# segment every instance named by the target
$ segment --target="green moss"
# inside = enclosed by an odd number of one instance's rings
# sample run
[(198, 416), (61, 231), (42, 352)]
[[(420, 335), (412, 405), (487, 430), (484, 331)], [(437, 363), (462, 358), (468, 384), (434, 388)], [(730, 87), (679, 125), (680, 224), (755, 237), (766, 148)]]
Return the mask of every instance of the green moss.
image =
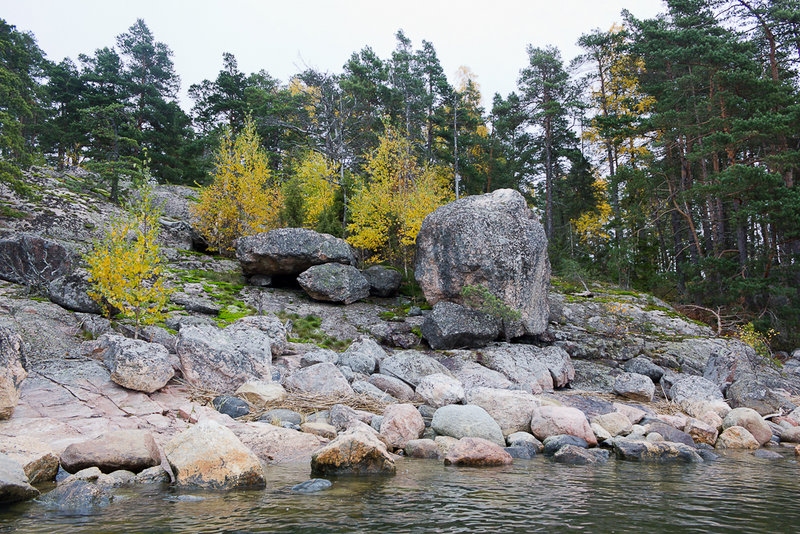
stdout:
[(312, 315), (307, 315), (303, 317), (295, 313), (288, 313), (283, 311), (275, 314), (283, 321), (292, 320), (292, 326), (289, 341), (300, 343), (312, 343), (321, 347), (337, 351), (341, 351), (347, 348), (351, 343), (352, 339), (340, 340), (321, 331), (320, 328), (322, 321), (319, 317)]
[(19, 218), (24, 218), (28, 215), (23, 212), (14, 209), (9, 206), (5, 205), (0, 205), (0, 217)]

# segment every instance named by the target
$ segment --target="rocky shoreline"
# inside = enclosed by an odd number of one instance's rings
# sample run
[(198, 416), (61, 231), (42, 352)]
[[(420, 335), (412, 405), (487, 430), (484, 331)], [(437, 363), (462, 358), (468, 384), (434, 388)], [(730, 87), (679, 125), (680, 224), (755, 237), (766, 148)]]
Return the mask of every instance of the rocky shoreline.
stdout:
[[(434, 269), (476, 261), (422, 254), (424, 277), (439, 288), (435, 299), (421, 280), (428, 302), (396, 294), (401, 279), (394, 270), (376, 268), (358, 271), (352, 251), (343, 242), (308, 231), (281, 230), (237, 251), (238, 261), (195, 253), (197, 238), (186, 221), (192, 190), (170, 186), (155, 189), (167, 206), (162, 224), (172, 287), (172, 310), (163, 326), (147, 327), (143, 340), (133, 340), (130, 325), (102, 318), (86, 297), (80, 269), (66, 262), (96, 238), (102, 220), (116, 209), (95, 198), (59, 188), (60, 175), (42, 171), (39, 178), (50, 192), (35, 206), (27, 206), (30, 217), (0, 221), (0, 367), (4, 371), (0, 404), (0, 503), (30, 499), (59, 483), (39, 499), (60, 507), (84, 508), (112, 503), (114, 487), (141, 482), (216, 489), (263, 487), (270, 464), (299, 462), (309, 465), (313, 477), (393, 474), (398, 456), (433, 459), (453, 466), (498, 466), (543, 455), (555, 462), (584, 465), (607, 461), (704, 462), (730, 450), (752, 450), (760, 458), (775, 457), (775, 450), (800, 444), (800, 352), (778, 368), (739, 340), (716, 337), (710, 327), (695, 323), (653, 297), (610, 287), (592, 286), (592, 294), (569, 294), (556, 284), (537, 299), (549, 312), (531, 308), (519, 324), (497, 324), (455, 302), (453, 266), (446, 276)], [(535, 276), (526, 291), (509, 296), (530, 302), (550, 277), (542, 262), (524, 259), (542, 252), (506, 248), (509, 258), (494, 257), (495, 263), (531, 264), (527, 271), (497, 277), (484, 265), (482, 281), (496, 288), (520, 286), (513, 278)], [(430, 235), (447, 235), (446, 251), (468, 247), (450, 230), (431, 229), (420, 241), (430, 243)], [(525, 209), (500, 198), (497, 220)], [(301, 276), (300, 287), (271, 287), (272, 278)], [(296, 491), (324, 490), (325, 481), (312, 481)], [(471, 239), (478, 235), (456, 217)], [(504, 226), (519, 235), (519, 221)], [(483, 211), (492, 198), (477, 197)], [(501, 342), (505, 329), (514, 342)]]

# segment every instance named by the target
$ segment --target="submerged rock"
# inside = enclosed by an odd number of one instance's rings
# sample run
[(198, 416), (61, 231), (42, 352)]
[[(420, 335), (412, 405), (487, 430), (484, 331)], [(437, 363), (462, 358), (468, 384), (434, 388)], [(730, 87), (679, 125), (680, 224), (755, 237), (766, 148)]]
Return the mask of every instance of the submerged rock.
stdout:
[(90, 513), (95, 510), (110, 505), (114, 498), (107, 486), (101, 485), (84, 480), (74, 480), (61, 484), (44, 496), (41, 500), (43, 504), (57, 508), (64, 511), (83, 513)]
[(640, 441), (636, 441), (621, 439), (614, 440), (613, 448), (617, 458), (621, 460), (631, 461), (674, 462), (702, 462), (703, 460), (692, 447), (684, 444), (665, 441), (656, 442)]
[(4, 454), (0, 454), (0, 504), (17, 502), (31, 499), (39, 495), (39, 491), (30, 485), (28, 478), (21, 465)]
[(473, 437), (464, 437), (450, 447), (444, 459), (444, 464), (449, 465), (479, 467), (487, 467), (507, 465), (513, 463), (513, 458), (503, 447), (485, 439)]
[(524, 334), (535, 335), (542, 333), (547, 325), (549, 310), (547, 295), (550, 273), (546, 238), (542, 227), (533, 211), (529, 209), (522, 195), (510, 189), (501, 189), (489, 194), (465, 197), (440, 208), (425, 218), (418, 234), (415, 274), (427, 301), (432, 304), (442, 301), (459, 301), (463, 287), (482, 284), (508, 307), (521, 313), (520, 326), (510, 326), (510, 337)]
[(264, 473), (258, 457), (239, 440), (231, 430), (211, 420), (205, 420), (194, 425), (171, 440), (164, 448), (167, 459), (175, 472), (177, 486), (195, 486), (216, 489), (227, 489), (239, 487), (265, 487)]
[(296, 485), (291, 488), (292, 491), (298, 493), (315, 493), (330, 488), (333, 484), (329, 481), (324, 479), (314, 478)]
[(385, 446), (371, 431), (355, 428), (342, 433), (334, 440), (313, 454), (311, 462), (312, 475), (356, 475), (395, 474), (396, 468), (393, 460), (387, 451)]

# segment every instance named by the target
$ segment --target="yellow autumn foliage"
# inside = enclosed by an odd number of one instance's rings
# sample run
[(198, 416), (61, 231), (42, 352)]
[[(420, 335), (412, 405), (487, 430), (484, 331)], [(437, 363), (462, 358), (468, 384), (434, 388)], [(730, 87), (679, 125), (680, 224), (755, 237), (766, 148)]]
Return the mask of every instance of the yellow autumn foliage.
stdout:
[(152, 324), (163, 319), (163, 310), (167, 303), (169, 291), (165, 286), (160, 248), (158, 243), (160, 207), (156, 206), (152, 191), (147, 183), (139, 189), (138, 194), (125, 215), (112, 221), (103, 239), (93, 245), (93, 250), (84, 257), (88, 266), (89, 280), (93, 286), (89, 293), (109, 314), (109, 307), (120, 311), (121, 316), (134, 319), (136, 336), (141, 325)]
[(335, 185), (338, 166), (328, 158), (316, 152), (309, 151), (301, 161), (295, 175), (298, 180), (305, 209), (306, 226), (313, 228), (317, 225), (322, 214), (329, 206), (333, 204), (337, 186)]
[(571, 221), (581, 242), (585, 244), (598, 245), (611, 238), (608, 227), (613, 215), (611, 206), (608, 201), (607, 186), (606, 181), (601, 178), (597, 177), (593, 184), (593, 191), (597, 204), (596, 210), (585, 212), (577, 219)]
[(225, 129), (217, 152), (212, 184), (201, 191), (199, 203), (193, 207), (192, 212), (195, 219), (195, 226), (208, 243), (210, 249), (228, 255), (233, 254), (236, 238), (272, 230), (279, 226), (280, 211), (283, 201), (281, 188), (272, 177), (267, 157), (262, 148), (252, 119), (248, 118), (241, 133), (235, 137), (230, 129)]
[(407, 265), (409, 253), (413, 247), (424, 217), (454, 198), (450, 189), (453, 173), (444, 167), (419, 165), (413, 155), (410, 142), (393, 128), (388, 127), (378, 146), (368, 157), (366, 166), (367, 178), (363, 181), (350, 204), (351, 224), (347, 227), (351, 235), (347, 239), (353, 246), (370, 251), (369, 263), (401, 260)]

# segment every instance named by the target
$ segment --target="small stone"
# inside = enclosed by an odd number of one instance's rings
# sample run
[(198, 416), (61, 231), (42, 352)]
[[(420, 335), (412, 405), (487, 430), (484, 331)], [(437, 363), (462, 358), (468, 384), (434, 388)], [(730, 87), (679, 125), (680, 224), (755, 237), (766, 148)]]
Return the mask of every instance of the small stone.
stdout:
[(22, 466), (4, 454), (0, 454), (0, 504), (10, 503), (28, 500), (36, 497), (40, 494), (37, 489), (31, 486)]
[(134, 482), (136, 475), (135, 473), (125, 470), (118, 470), (111, 473), (101, 475), (97, 480), (97, 484), (109, 487), (117, 487), (129, 485)]
[(601, 457), (584, 448), (568, 444), (560, 448), (553, 456), (553, 460), (558, 463), (573, 465), (588, 465), (595, 464), (601, 461)]
[(664, 374), (664, 369), (657, 365), (647, 358), (640, 356), (627, 361), (623, 366), (626, 371), (630, 373), (635, 373), (646, 376), (651, 379), (653, 383), (658, 383)]
[(593, 421), (602, 427), (613, 437), (630, 433), (632, 425), (628, 417), (619, 412), (610, 412), (612, 413), (603, 414), (596, 416)]
[(169, 474), (159, 465), (144, 470), (135, 476), (133, 482), (139, 484), (146, 484), (169, 483), (170, 481)]
[(319, 436), (328, 439), (334, 439), (337, 435), (336, 428), (328, 424), (320, 422), (307, 422), (300, 425), (301, 431)]
[(260, 420), (274, 424), (278, 423), (278, 426), (283, 423), (290, 423), (296, 425), (300, 425), (303, 420), (302, 414), (288, 409), (274, 409), (266, 412), (260, 417)]
[(662, 422), (655, 422), (647, 425), (647, 429), (648, 433), (659, 433), (665, 441), (679, 443), (686, 445), (690, 447), (695, 447), (694, 439), (688, 434), (679, 430), (672, 426)]
[(256, 407), (262, 407), (271, 403), (283, 400), (287, 395), (286, 391), (279, 383), (264, 381), (248, 381), (243, 384), (236, 390), (235, 394), (249, 403)]
[(240, 398), (228, 395), (221, 395), (212, 399), (212, 406), (219, 412), (234, 418), (235, 418), (250, 414), (248, 403)]
[(321, 491), (329, 488), (333, 485), (330, 481), (323, 479), (315, 478), (296, 485), (291, 488), (292, 491), (298, 493), (312, 493)]
[(630, 405), (622, 403), (617, 403), (613, 403), (613, 407), (616, 411), (621, 413), (627, 417), (632, 424), (636, 424), (640, 422), (646, 415), (645, 411)]
[(782, 455), (776, 452), (763, 449), (759, 449), (752, 454), (757, 458), (765, 460), (780, 460), (784, 458)]
[(613, 438), (613, 436), (603, 427), (597, 423), (591, 423), (591, 428), (597, 438), (598, 442), (602, 442)]
[(330, 408), (329, 420), (332, 425), (339, 431), (343, 431), (347, 429), (357, 422), (369, 424), (374, 416), (372, 413), (354, 409), (344, 405), (337, 404)]
[(370, 429), (354, 428), (341, 434), (334, 440), (313, 454), (311, 464), (312, 473), (322, 475), (354, 475), (395, 474), (396, 467), (385, 446)]

